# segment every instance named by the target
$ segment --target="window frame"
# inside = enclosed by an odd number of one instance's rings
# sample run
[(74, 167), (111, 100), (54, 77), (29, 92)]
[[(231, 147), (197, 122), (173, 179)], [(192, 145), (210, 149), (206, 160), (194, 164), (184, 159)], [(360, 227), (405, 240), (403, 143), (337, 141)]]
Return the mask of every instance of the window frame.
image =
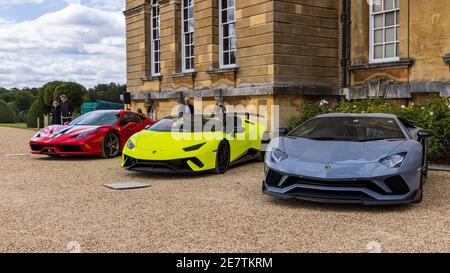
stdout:
[[(375, 12), (374, 9), (374, 0), (371, 0), (369, 4), (369, 18), (370, 16), (369, 33), (370, 38), (369, 45), (369, 59), (370, 63), (377, 63), (394, 62), (400, 60), (399, 52), (400, 41), (399, 36), (400, 28), (400, 24), (397, 20), (400, 16), (400, 2), (397, 0), (392, 0), (394, 5), (392, 10), (385, 10), (384, 7), (385, 0), (381, 0), (381, 11)], [(386, 42), (386, 29), (394, 27), (394, 34), (397, 39), (392, 42)], [(386, 53), (386, 45), (393, 44), (395, 45), (395, 57), (385, 57)], [(385, 14), (389, 13), (394, 11), (394, 25), (386, 27), (386, 18)], [(383, 42), (375, 44), (375, 30), (383, 30)], [(375, 46), (382, 45), (383, 47), (383, 58), (375, 58)], [(383, 23), (382, 27), (375, 28), (375, 15), (383, 15)], [(398, 6), (394, 6), (396, 2), (398, 2)], [(398, 16), (395, 15), (398, 13)]]
[[(160, 33), (161, 35), (160, 14), (160, 8), (159, 4), (157, 0), (152, 0), (151, 11), (151, 21), (150, 25), (151, 31), (150, 39), (151, 47), (151, 75), (155, 77), (160, 76), (161, 76), (161, 39)], [(158, 39), (155, 39), (153, 32), (156, 30), (158, 33)], [(157, 21), (158, 25), (155, 29), (153, 22), (155, 18), (155, 17)], [(155, 16), (154, 12), (154, 9), (158, 9), (158, 14), (159, 15)], [(159, 47), (157, 51), (154, 42), (158, 42)], [(157, 53), (158, 55), (158, 62), (155, 61), (155, 57)], [(156, 65), (158, 65), (158, 71), (156, 71)]]
[[(233, 9), (234, 13), (234, 21), (228, 21), (225, 23), (222, 22), (222, 15), (223, 11), (222, 0), (218, 0), (219, 2), (219, 48), (220, 60), (219, 62), (220, 68), (233, 68), (237, 67), (237, 47), (233, 50), (228, 50), (229, 53), (234, 51), (235, 57), (235, 62), (232, 64), (225, 64), (224, 61), (224, 55), (225, 53), (223, 43), (224, 39), (225, 39), (223, 31), (223, 26), (226, 24), (231, 25), (229, 24), (234, 24), (234, 38), (236, 43), (237, 43), (236, 34), (236, 0), (234, 1), (234, 5)], [(233, 36), (229, 36), (226, 38), (228, 38)]]
[[(192, 0), (192, 5), (184, 6), (185, 1), (191, 1), (189, 0), (182, 0), (181, 3), (181, 19), (182, 29), (181, 33), (182, 37), (182, 63), (181, 65), (183, 74), (184, 73), (190, 73), (195, 71), (195, 43), (194, 39), (195, 27), (195, 22), (194, 18), (195, 18), (194, 10), (195, 0)], [(193, 16), (192, 20), (194, 23), (194, 28), (192, 32), (188, 32), (190, 31), (185, 29), (185, 21), (189, 21), (191, 19), (189, 18), (185, 19), (184, 13), (185, 9), (192, 9)], [(186, 54), (186, 48), (187, 46), (191, 46), (193, 48), (193, 52), (192, 56), (187, 57)], [(187, 34), (192, 36), (192, 43), (188, 44), (186, 44), (186, 38), (185, 38)], [(187, 68), (186, 66), (186, 62), (187, 58), (188, 58), (192, 59), (192, 63), (191, 68)]]

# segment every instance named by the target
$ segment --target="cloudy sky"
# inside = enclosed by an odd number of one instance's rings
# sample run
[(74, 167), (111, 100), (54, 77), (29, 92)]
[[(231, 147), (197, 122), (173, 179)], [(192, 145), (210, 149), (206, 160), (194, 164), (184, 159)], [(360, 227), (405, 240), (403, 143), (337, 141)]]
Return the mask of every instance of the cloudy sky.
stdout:
[(9, 88), (14, 87), (38, 87), (51, 80), (77, 81), (87, 87), (91, 87), (99, 83), (107, 83), (112, 82), (125, 83), (125, 22), (122, 14), (125, 0), (0, 0), (0, 86)]

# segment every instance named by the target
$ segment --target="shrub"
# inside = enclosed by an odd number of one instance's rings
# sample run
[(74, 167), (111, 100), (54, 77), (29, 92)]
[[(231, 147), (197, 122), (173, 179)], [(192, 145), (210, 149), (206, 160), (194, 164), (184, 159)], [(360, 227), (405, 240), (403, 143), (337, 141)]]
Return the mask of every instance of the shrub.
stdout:
[(43, 127), (44, 115), (48, 113), (48, 108), (45, 104), (42, 99), (38, 99), (33, 102), (33, 103), (28, 111), (27, 118), (27, 127), (32, 128), (36, 128), (38, 127), (37, 120), (39, 117), (40, 121), (39, 127)]
[(0, 123), (14, 123), (16, 120), (16, 115), (14, 111), (11, 107), (11, 106), (6, 103), (5, 101), (1, 100), (0, 101)]
[(14, 102), (9, 102), (11, 103), (7, 103), (12, 110), (13, 110), (16, 115), (17, 118), (18, 114), (19, 116), (20, 110)]
[(422, 103), (411, 103), (407, 105), (398, 106), (392, 102), (374, 99), (375, 100), (341, 101), (336, 106), (331, 106), (327, 103), (321, 102), (322, 103), (308, 104), (299, 111), (299, 115), (291, 118), (288, 122), (288, 128), (292, 129), (307, 120), (317, 115), (325, 113), (388, 113), (397, 115), (413, 122), (418, 126), (422, 128), (433, 130), (435, 134), (429, 141), (429, 154), (430, 160), (437, 162), (450, 163), (450, 99), (444, 98), (435, 98)]

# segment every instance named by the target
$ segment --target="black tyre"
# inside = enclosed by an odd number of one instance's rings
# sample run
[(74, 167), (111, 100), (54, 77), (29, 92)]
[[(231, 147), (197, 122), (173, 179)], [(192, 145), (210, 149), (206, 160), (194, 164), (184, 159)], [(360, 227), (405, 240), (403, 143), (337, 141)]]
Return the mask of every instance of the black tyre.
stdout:
[(265, 160), (265, 156), (266, 152), (264, 151), (259, 151), (258, 156), (258, 161), (260, 162), (264, 162)]
[(223, 174), (226, 173), (230, 165), (230, 149), (228, 143), (225, 141), (221, 141), (219, 144), (216, 155), (216, 162), (215, 173), (219, 174)]
[(428, 167), (426, 164), (423, 169), (421, 175), (420, 187), (419, 190), (416, 195), (416, 199), (415, 203), (421, 203), (423, 199), (423, 188), (426, 181), (427, 175)]
[(114, 133), (108, 133), (105, 137), (102, 146), (102, 157), (105, 158), (113, 158), (117, 156), (119, 154), (120, 150), (120, 144), (119, 137)]
[(264, 132), (261, 142), (261, 149), (258, 155), (258, 161), (263, 162), (265, 161), (265, 158), (266, 150), (271, 140), (270, 138), (270, 134), (268, 132)]
[(423, 184), (417, 193), (416, 196), (416, 201), (415, 199), (414, 203), (421, 203), (423, 199)]

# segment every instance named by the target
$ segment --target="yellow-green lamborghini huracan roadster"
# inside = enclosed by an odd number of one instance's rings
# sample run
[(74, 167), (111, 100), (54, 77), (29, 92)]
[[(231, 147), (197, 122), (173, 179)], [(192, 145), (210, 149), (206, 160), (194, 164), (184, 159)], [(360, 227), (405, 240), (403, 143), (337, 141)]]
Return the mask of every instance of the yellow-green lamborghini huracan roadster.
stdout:
[(231, 165), (258, 158), (263, 160), (264, 155), (263, 148), (269, 141), (266, 127), (259, 120), (256, 115), (244, 114), (227, 114), (222, 117), (207, 118), (203, 116), (168, 117), (161, 120), (155, 124), (132, 136), (124, 147), (122, 158), (122, 165), (126, 170), (159, 173), (191, 173), (209, 171), (221, 174), (226, 172)]

